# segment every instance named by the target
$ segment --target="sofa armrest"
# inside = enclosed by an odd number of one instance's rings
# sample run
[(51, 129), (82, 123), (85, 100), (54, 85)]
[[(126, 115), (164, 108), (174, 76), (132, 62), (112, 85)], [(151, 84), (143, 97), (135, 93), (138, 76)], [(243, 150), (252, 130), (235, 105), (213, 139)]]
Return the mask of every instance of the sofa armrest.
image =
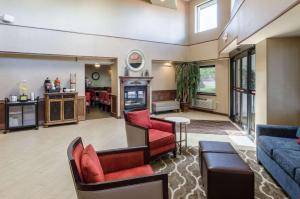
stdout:
[(257, 139), (259, 136), (266, 136), (281, 137), (292, 138), (296, 138), (296, 134), (297, 132), (298, 126), (293, 126), (275, 125), (257, 125), (256, 131), (256, 135)]
[(134, 124), (130, 122), (126, 122), (125, 127), (126, 127), (126, 131), (127, 141), (128, 147), (148, 146), (149, 140), (149, 136), (148, 129)]
[(153, 129), (158, 129), (156, 130), (164, 131), (172, 133), (175, 133), (175, 124), (174, 122), (168, 121), (161, 119), (155, 118), (151, 118), (151, 124)]
[(122, 198), (141, 199), (139, 198), (148, 199), (156, 198), (159, 199), (169, 199), (168, 188), (168, 174), (154, 174), (154, 175), (138, 177), (130, 179), (114, 181), (97, 183), (91, 184), (77, 184), (76, 190), (78, 195), (78, 198), (83, 199), (88, 199), (92, 198), (94, 199), (99, 198), (116, 199), (121, 197)]
[(133, 147), (135, 148), (130, 148), (118, 149), (103, 151), (98, 151), (97, 154), (102, 167), (104, 173), (108, 173), (126, 169), (128, 169), (144, 165), (149, 163), (149, 159), (146, 152), (147, 148), (148, 147)]

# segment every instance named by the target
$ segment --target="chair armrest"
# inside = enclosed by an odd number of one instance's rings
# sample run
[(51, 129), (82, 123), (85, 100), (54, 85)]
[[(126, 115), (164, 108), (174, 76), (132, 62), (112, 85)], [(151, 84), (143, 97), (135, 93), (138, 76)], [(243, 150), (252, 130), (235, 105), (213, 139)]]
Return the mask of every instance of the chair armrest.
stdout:
[(108, 173), (126, 169), (128, 169), (144, 165), (149, 163), (149, 158), (147, 152), (147, 147), (133, 147), (135, 148), (130, 148), (118, 149), (102, 151), (98, 151), (97, 154), (102, 167), (104, 173)]
[(176, 131), (175, 126), (175, 122), (169, 121), (163, 119), (151, 117), (151, 120), (152, 128), (155, 129), (168, 132), (176, 134), (175, 133)]
[(149, 136), (148, 129), (141, 126), (139, 126), (130, 122), (126, 121), (125, 128), (126, 126), (126, 132), (128, 147), (129, 147), (148, 146), (149, 140)]
[(153, 195), (158, 196), (154, 198), (161, 199), (169, 199), (168, 190), (168, 174), (154, 174), (154, 175), (138, 177), (129, 179), (97, 183), (90, 184), (86, 184), (80, 183), (76, 185), (77, 191), (79, 198), (120, 198), (121, 195), (123, 199), (124, 198), (128, 198), (137, 199), (143, 198), (148, 199), (153, 198)]
[(296, 133), (298, 128), (297, 126), (293, 126), (275, 125), (257, 125), (256, 132), (256, 138), (260, 137), (258, 136), (263, 136), (263, 135), (267, 136), (280, 137), (292, 138), (296, 138)]

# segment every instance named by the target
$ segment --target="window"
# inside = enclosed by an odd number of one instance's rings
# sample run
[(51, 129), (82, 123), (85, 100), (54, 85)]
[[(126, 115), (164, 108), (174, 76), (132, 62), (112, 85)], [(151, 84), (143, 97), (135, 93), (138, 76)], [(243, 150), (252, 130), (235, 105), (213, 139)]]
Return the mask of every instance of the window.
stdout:
[(215, 66), (213, 65), (209, 66), (201, 66), (199, 70), (200, 70), (200, 81), (198, 87), (198, 92), (199, 94), (210, 95), (215, 95), (216, 93), (216, 79), (215, 81), (216, 75)]
[(234, 6), (236, 0), (231, 0), (231, 12), (233, 10)]
[(195, 9), (195, 32), (197, 33), (205, 31), (216, 28), (218, 24), (217, 15), (218, 17), (217, 10), (217, 0), (212, 0), (207, 2), (196, 6)]

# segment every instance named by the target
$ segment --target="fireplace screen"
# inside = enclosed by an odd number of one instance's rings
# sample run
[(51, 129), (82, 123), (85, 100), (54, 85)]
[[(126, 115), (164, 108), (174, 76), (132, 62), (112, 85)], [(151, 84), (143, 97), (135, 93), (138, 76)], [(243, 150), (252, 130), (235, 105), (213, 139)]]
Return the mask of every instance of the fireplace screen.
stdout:
[(126, 88), (125, 86), (124, 96), (125, 110), (127, 110), (137, 108), (146, 108), (146, 98), (147, 100), (146, 93), (146, 86), (127, 86)]

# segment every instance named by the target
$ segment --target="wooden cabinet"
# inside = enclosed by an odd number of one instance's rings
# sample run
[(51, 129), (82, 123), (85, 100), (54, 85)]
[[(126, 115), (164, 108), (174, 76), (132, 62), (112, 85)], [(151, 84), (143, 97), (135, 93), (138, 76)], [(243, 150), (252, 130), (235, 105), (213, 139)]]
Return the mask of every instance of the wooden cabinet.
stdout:
[(45, 96), (45, 121), (44, 126), (46, 127), (50, 125), (64, 124), (67, 123), (78, 123), (78, 118), (77, 103), (78, 93), (46, 93)]

